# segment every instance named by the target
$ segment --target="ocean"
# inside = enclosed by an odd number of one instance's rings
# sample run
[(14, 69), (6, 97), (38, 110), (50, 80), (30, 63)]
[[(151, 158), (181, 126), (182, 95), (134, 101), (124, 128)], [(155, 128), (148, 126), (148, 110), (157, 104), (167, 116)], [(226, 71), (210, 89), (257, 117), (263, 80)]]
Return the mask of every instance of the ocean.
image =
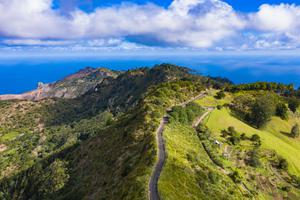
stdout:
[(229, 78), (235, 83), (245, 83), (259, 81), (270, 81), (286, 83), (293, 83), (296, 87), (300, 87), (300, 56), (280, 55), (282, 56), (266, 55), (219, 55), (167, 55), (155, 56), (151, 55), (127, 56), (83, 56), (49, 57), (45, 56), (11, 57), (0, 56), (0, 94), (16, 94), (31, 90), (36, 88), (38, 82), (49, 83), (56, 81), (87, 66), (96, 67), (105, 67), (117, 70), (124, 70), (142, 67), (150, 67), (156, 64), (165, 63), (169, 63), (178, 65), (188, 67), (203, 75), (218, 76)]

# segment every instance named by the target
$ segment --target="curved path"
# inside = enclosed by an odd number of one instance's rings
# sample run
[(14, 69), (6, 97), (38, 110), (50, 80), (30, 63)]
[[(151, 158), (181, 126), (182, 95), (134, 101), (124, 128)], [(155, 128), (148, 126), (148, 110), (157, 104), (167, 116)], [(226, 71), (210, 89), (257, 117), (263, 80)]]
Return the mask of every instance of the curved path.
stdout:
[[(157, 184), (158, 186), (158, 180), (160, 176), (164, 163), (165, 163), (166, 155), (165, 145), (163, 137), (163, 133), (165, 125), (168, 123), (168, 116), (164, 115), (163, 119), (160, 122), (160, 124), (156, 132), (156, 137), (158, 149), (158, 160), (152, 173), (149, 184), (149, 199), (152, 200), (160, 200), (158, 189)], [(196, 100), (204, 97), (206, 93), (202, 93), (178, 105), (179, 106), (185, 106), (189, 103)], [(168, 110), (166, 111), (170, 110), (172, 109), (166, 109)]]

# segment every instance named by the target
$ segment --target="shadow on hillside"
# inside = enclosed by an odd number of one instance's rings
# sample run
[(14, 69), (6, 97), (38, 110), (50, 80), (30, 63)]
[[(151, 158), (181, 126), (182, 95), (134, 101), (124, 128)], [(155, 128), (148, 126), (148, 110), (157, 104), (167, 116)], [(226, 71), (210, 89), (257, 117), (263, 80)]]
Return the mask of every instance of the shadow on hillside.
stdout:
[[(136, 181), (136, 176), (143, 176), (148, 171), (144, 169), (153, 164), (155, 156), (154, 139), (152, 134), (140, 134), (145, 132), (145, 128), (144, 119), (141, 112), (137, 111), (123, 118), (97, 135), (67, 148), (61, 151), (35, 163), (32, 167), (8, 179), (1, 180), (0, 185), (0, 200), (2, 194), (6, 199), (21, 200), (30, 199), (35, 200), (44, 199), (43, 193), (40, 189), (43, 184), (38, 178), (49, 171), (49, 165), (57, 159), (59, 159), (67, 163), (68, 167), (69, 180), (58, 192), (54, 192), (45, 199), (65, 200), (79, 200), (91, 195), (100, 199), (117, 199), (124, 196), (130, 198), (129, 196), (135, 193), (140, 194), (145, 191), (143, 185)], [(50, 185), (53, 180), (57, 181), (57, 179), (49, 178)], [(136, 170), (140, 170), (133, 175), (131, 173)]]
[(291, 134), (287, 132), (281, 131), (280, 132), (280, 133), (288, 137), (292, 138)]

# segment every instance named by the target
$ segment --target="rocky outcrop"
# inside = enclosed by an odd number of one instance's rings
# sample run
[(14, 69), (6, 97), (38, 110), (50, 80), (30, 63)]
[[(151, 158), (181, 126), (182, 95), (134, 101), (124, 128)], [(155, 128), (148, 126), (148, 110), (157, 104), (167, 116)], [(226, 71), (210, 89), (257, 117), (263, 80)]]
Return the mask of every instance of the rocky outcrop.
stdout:
[(84, 94), (94, 88), (106, 78), (111, 77), (116, 77), (119, 73), (103, 68), (95, 68), (87, 67), (78, 72), (66, 77), (62, 80), (49, 84), (45, 84), (41, 82), (38, 83), (38, 88), (35, 90), (21, 94), (11, 95), (13, 94), (4, 95), (0, 95), (0, 100), (29, 100), (36, 101), (48, 98), (66, 98), (70, 99), (75, 98)]

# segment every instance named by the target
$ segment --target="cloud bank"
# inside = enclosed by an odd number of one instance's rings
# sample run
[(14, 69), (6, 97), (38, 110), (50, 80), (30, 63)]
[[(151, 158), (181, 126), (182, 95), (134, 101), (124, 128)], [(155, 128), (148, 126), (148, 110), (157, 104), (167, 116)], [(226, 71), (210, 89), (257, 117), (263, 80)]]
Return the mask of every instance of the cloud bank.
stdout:
[(124, 3), (107, 7), (100, 7), (88, 13), (78, 9), (70, 11), (67, 15), (62, 13), (59, 9), (54, 9), (52, 0), (0, 0), (0, 44), (10, 46), (33, 46), (94, 47), (142, 48), (153, 47), (171, 47), (205, 49), (291, 49), (300, 47), (300, 6), (287, 4), (273, 5), (265, 4), (260, 6), (259, 11), (255, 13), (238, 13), (228, 4), (221, 0), (174, 0), (168, 8), (149, 3), (144, 5), (139, 5), (131, 3)]

